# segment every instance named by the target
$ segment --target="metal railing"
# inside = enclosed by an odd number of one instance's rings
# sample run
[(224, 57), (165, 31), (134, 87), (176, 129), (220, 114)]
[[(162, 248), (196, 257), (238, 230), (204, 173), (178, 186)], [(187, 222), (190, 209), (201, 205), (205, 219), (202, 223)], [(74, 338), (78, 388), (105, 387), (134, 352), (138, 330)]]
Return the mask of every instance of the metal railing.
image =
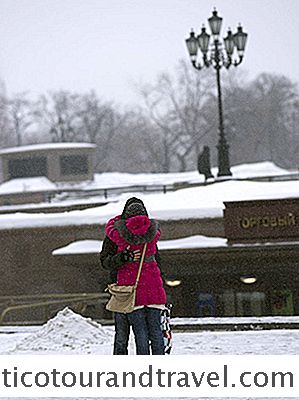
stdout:
[(113, 194), (119, 194), (127, 192), (161, 192), (166, 193), (166, 192), (174, 189), (174, 184), (135, 184), (137, 185), (116, 186), (100, 188), (92, 189), (64, 189), (49, 191), (48, 194), (48, 201), (52, 201), (54, 197), (58, 195), (62, 196), (64, 195), (68, 198), (76, 197), (77, 198), (83, 198), (97, 196), (102, 196), (106, 199)]
[[(30, 310), (34, 308), (42, 308), (44, 313), (44, 317), (43, 321), (34, 321), (40, 323), (48, 320), (50, 315), (50, 305), (60, 305), (64, 304), (66, 306), (83, 303), (81, 305), (102, 304), (106, 303), (109, 296), (107, 294), (99, 293), (72, 293), (70, 294), (51, 294), (31, 295), (9, 296), (0, 296), (0, 306), (2, 309), (0, 316), (0, 325), (5, 324), (4, 320), (7, 315), (16, 311), (23, 310)], [(13, 320), (13, 324), (21, 324), (25, 322), (24, 320), (18, 321)]]
[[(97, 202), (96, 206), (107, 204), (108, 197), (128, 192), (160, 192), (165, 193), (168, 191), (176, 190), (173, 184), (143, 184), (141, 185), (135, 185), (99, 188), (93, 189), (89, 189), (59, 188), (50, 190), (30, 192), (30, 191), (12, 194), (0, 194), (0, 207), (9, 207), (2, 210), (0, 208), (0, 213), (6, 213), (15, 212), (15, 210), (21, 211), (19, 210), (28, 211), (21, 205), (26, 204), (26, 200), (32, 202), (31, 196), (33, 195), (38, 196), (39, 200), (38, 202), (43, 204), (39, 208), (47, 207), (47, 205), (51, 206), (50, 210), (52, 210), (53, 206), (59, 208), (63, 208), (64, 206), (63, 202), (73, 201), (75, 200), (79, 201), (82, 200), (82, 204), (87, 205), (86, 200), (93, 198)], [(35, 212), (34, 207), (28, 207)], [(94, 207), (94, 204), (90, 203), (90, 207)], [(77, 207), (80, 208), (81, 204), (77, 204)], [(23, 198), (22, 202), (20, 202), (20, 198)]]
[[(40, 208), (46, 207), (44, 203), (53, 204), (59, 209), (59, 208), (63, 207), (62, 201), (82, 200), (85, 206), (87, 205), (85, 201), (86, 198), (93, 198), (100, 197), (100, 199), (95, 199), (97, 202), (97, 206), (106, 204), (109, 200), (106, 200), (111, 196), (129, 192), (158, 192), (166, 193), (170, 191), (175, 191), (184, 188), (199, 187), (218, 183), (223, 181), (212, 180), (205, 182), (192, 182), (184, 181), (165, 184), (161, 183), (141, 184), (110, 187), (106, 187), (90, 189), (59, 188), (52, 190), (33, 192), (36, 194), (40, 195), (44, 202)], [(282, 175), (270, 175), (241, 178), (231, 178), (231, 180), (240, 181), (266, 181), (271, 182), (280, 181), (299, 180), (299, 172), (296, 171), (291, 173)], [(12, 207), (12, 210), (0, 210), (0, 213), (15, 212), (15, 208), (19, 211), (20, 204), (12, 204), (11, 195), (5, 194), (0, 195), (0, 203)], [(32, 192), (24, 192), (17, 195), (21, 196), (30, 196)], [(94, 207), (94, 204), (90, 203), (90, 207)], [(80, 204), (76, 205), (80, 208)], [(64, 207), (72, 207), (71, 205)]]

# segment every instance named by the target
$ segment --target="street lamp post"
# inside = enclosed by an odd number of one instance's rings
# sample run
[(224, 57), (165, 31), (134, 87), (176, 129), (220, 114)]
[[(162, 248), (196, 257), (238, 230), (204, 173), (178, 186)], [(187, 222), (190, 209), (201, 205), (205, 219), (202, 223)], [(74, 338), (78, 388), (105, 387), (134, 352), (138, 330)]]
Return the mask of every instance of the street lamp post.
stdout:
[[(218, 98), (219, 128), (219, 139), (217, 147), (218, 151), (218, 177), (222, 178), (231, 176), (229, 156), (229, 147), (225, 135), (223, 119), (222, 94), (221, 87), (220, 71), (222, 67), (230, 68), (231, 65), (237, 66), (242, 62), (247, 38), (248, 34), (244, 32), (240, 24), (235, 34), (229, 29), (226, 37), (223, 39), (225, 51), (224, 53), (223, 44), (219, 39), (222, 22), (222, 18), (218, 16), (217, 12), (215, 9), (212, 16), (208, 19), (213, 41), (210, 47), (210, 35), (206, 32), (206, 28), (203, 26), (200, 34), (196, 38), (194, 31), (191, 30), (190, 36), (186, 41), (187, 48), (191, 59), (192, 64), (195, 69), (200, 70), (205, 67), (213, 66), (216, 71)], [(199, 48), (202, 54), (202, 63), (198, 62)], [(234, 52), (236, 48), (238, 57), (234, 60)]]

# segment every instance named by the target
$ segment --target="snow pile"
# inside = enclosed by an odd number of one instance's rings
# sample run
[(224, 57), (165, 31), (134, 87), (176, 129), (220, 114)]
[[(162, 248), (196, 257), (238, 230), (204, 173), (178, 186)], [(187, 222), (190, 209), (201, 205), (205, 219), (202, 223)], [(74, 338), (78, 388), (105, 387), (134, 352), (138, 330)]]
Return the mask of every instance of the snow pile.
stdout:
[(55, 184), (45, 177), (33, 177), (31, 178), (23, 178), (13, 179), (6, 182), (0, 185), (0, 194), (8, 194), (15, 193), (30, 192), (49, 191), (57, 189)]
[(25, 351), (26, 352), (48, 352), (63, 353), (76, 350), (82, 353), (91, 353), (91, 346), (104, 344), (111, 341), (111, 332), (107, 331), (100, 325), (93, 321), (89, 318), (85, 318), (75, 313), (67, 307), (63, 310), (58, 312), (56, 316), (45, 324), (37, 331), (17, 342), (16, 346), (13, 352)]

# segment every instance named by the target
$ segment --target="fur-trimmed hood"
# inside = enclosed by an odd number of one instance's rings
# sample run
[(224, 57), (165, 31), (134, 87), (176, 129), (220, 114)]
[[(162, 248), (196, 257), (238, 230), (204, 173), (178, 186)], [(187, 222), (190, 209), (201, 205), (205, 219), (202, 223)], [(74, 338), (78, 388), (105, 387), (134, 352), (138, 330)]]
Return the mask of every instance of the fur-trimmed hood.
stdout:
[(158, 223), (155, 219), (150, 219), (145, 215), (139, 215), (126, 219), (124, 219), (118, 216), (109, 221), (106, 226), (106, 234), (112, 241), (116, 242), (120, 239), (124, 239), (127, 243), (135, 245), (152, 242), (154, 239), (158, 240), (160, 236), (160, 232)]

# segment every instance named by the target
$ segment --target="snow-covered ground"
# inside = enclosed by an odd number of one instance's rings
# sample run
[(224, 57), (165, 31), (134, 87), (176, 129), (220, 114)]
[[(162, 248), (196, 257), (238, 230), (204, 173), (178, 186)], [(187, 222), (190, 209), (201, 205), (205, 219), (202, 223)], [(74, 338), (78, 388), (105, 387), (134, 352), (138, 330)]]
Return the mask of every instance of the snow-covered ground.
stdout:
[[(146, 194), (145, 192), (139, 193), (126, 193), (120, 194), (118, 198), (113, 198), (113, 201), (105, 206), (95, 207), (80, 211), (73, 211), (61, 213), (51, 213), (47, 214), (41, 213), (32, 214), (19, 212), (7, 215), (0, 215), (0, 229), (70, 225), (93, 224), (104, 224), (109, 218), (120, 213), (127, 199), (132, 196), (138, 196), (144, 201), (152, 217), (162, 220), (173, 220), (193, 218), (209, 218), (222, 217), (225, 201), (233, 201), (267, 199), (275, 199), (299, 197), (299, 188), (298, 181), (269, 182), (241, 181), (231, 180), (229, 181), (219, 182), (204, 186), (183, 189), (172, 192)], [(148, 174), (149, 178), (153, 174)]]
[[(0, 327), (0, 354), (111, 354), (114, 328), (110, 326), (103, 326), (90, 319), (75, 313), (68, 308), (67, 307), (42, 326), (28, 327)], [(281, 330), (222, 332), (175, 332), (173, 354), (177, 355), (196, 354), (286, 354), (299, 354), (299, 330), (289, 329)], [(134, 355), (134, 344), (131, 337), (129, 353)], [(184, 319), (180, 323), (195, 323), (194, 319)], [(225, 318), (226, 321), (237, 322), (238, 318)], [(268, 317), (269, 322), (276, 321), (275, 317)], [(180, 320), (176, 318), (173, 322), (178, 325)], [(281, 321), (285, 317), (279, 317)], [(244, 318), (239, 322), (244, 322)]]
[[(199, 183), (204, 182), (204, 176), (199, 174), (197, 170), (193, 171), (176, 173), (157, 173), (153, 174), (147, 173), (142, 173), (134, 174), (114, 172), (109, 173), (95, 174), (94, 182), (85, 184), (85, 188), (107, 187), (107, 188), (132, 185), (142, 185), (146, 184), (167, 185), (184, 182), (189, 183)], [(232, 176), (236, 179), (243, 179), (255, 177), (274, 176), (285, 175), (290, 174), (290, 171), (281, 168), (270, 162), (266, 161), (264, 162), (244, 164), (231, 167)], [(217, 168), (212, 168), (212, 174), (217, 177)]]
[(34, 177), (30, 178), (22, 179), (24, 178), (15, 179), (5, 182), (0, 185), (0, 194), (20, 193), (25, 192), (32, 192), (47, 191), (56, 189), (56, 185), (45, 177)]
[[(110, 189), (122, 187), (145, 185), (172, 185), (180, 183), (204, 183), (204, 176), (199, 174), (195, 169), (195, 171), (168, 173), (136, 173), (138, 174), (117, 172), (98, 173), (94, 174), (94, 181), (72, 182), (51, 182), (45, 177), (22, 178), (14, 179), (8, 181), (0, 184), (0, 194), (5, 194), (21, 192), (51, 191), (57, 189), (80, 189), (85, 190)], [(231, 169), (234, 179), (241, 179), (288, 175), (294, 172), (280, 168), (271, 162), (266, 161), (264, 162), (245, 164), (234, 166)], [(212, 172), (216, 177), (217, 173), (217, 168), (213, 168)]]
[[(0, 327), (0, 354), (4, 355), (39, 354), (83, 354), (106, 355), (111, 354), (113, 341), (113, 327), (104, 327), (89, 319), (81, 316), (66, 308), (41, 327)], [(299, 355), (299, 330), (287, 330), (224, 332), (209, 332), (175, 333), (173, 341), (173, 355), (180, 355), (195, 354), (200, 355), (243, 354), (266, 355), (270, 354), (277, 355)], [(129, 346), (129, 353), (134, 355), (134, 344), (132, 336)]]

